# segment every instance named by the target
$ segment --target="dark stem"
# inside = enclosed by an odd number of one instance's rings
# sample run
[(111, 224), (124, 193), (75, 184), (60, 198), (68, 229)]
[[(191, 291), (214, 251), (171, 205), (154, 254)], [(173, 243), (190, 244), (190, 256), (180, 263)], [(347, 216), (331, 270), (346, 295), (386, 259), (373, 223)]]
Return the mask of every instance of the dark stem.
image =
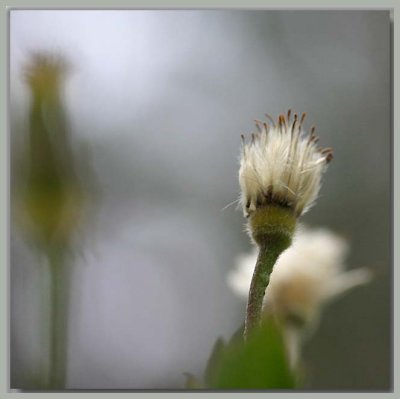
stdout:
[(67, 344), (68, 310), (68, 287), (69, 279), (63, 255), (60, 251), (56, 250), (49, 255), (50, 279), (50, 359), (49, 382), (49, 389), (57, 390), (65, 388), (66, 380)]
[(282, 247), (281, 243), (277, 240), (271, 240), (259, 247), (259, 252), (250, 287), (248, 300), (244, 334), (244, 338), (247, 339), (250, 333), (260, 324), (264, 295), (270, 279), (270, 275), (276, 262), (278, 257), (287, 246)]

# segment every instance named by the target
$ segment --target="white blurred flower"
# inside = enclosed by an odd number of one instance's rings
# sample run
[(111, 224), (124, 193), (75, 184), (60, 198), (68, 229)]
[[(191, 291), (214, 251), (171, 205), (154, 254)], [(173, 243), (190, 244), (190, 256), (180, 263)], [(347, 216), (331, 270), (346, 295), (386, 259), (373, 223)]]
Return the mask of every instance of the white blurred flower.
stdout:
[[(293, 241), (293, 245), (280, 255), (271, 274), (264, 301), (265, 311), (271, 312), (284, 322), (288, 326), (298, 327), (315, 325), (318, 320), (321, 309), (327, 302), (354, 287), (368, 282), (371, 278), (371, 272), (366, 268), (362, 268), (346, 271), (344, 261), (349, 249), (345, 240), (327, 229), (322, 228), (314, 229), (309, 229), (302, 227), (296, 234)], [(235, 293), (247, 299), (251, 280), (257, 258), (257, 252), (255, 248), (253, 253), (239, 256), (237, 262), (236, 268), (228, 274), (228, 284)]]
[(248, 216), (260, 206), (272, 203), (290, 208), (299, 216), (308, 210), (317, 198), (320, 188), (322, 174), (325, 170), (327, 164), (332, 158), (332, 148), (316, 148), (318, 139), (312, 127), (309, 135), (305, 135), (302, 125), (305, 115), (303, 113), (299, 121), (296, 113), (291, 120), (291, 113), (289, 109), (287, 116), (280, 115), (276, 124), (267, 114), (272, 123), (270, 127), (267, 123), (256, 121), (257, 133), (253, 133), (250, 143), (246, 144), (243, 136), (243, 151), (240, 162), (239, 181), (242, 190), (241, 199), (244, 215)]

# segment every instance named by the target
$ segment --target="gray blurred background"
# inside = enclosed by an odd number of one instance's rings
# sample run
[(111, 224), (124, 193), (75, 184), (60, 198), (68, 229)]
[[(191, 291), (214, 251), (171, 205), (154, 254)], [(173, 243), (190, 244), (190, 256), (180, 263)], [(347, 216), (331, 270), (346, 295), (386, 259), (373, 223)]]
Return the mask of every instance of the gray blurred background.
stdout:
[[(201, 376), (216, 337), (229, 337), (243, 321), (246, 304), (231, 292), (225, 279), (237, 255), (250, 249), (249, 239), (244, 232), (244, 217), (234, 206), (223, 208), (239, 196), (237, 177), (241, 133), (252, 132), (254, 118), (262, 119), (265, 111), (275, 116), (291, 107), (295, 112), (308, 112), (307, 125), (316, 124), (322, 146), (333, 146), (336, 155), (325, 177), (319, 202), (302, 220), (311, 226), (325, 226), (345, 235), (352, 242), (348, 267), (371, 266), (378, 272), (373, 283), (355, 290), (331, 305), (324, 313), (320, 327), (304, 349), (308, 389), (388, 389), (391, 382), (390, 130), (390, 36), (389, 13), (382, 11), (10, 11), (10, 86), (12, 118), (22, 123), (29, 101), (20, 71), (31, 50), (54, 51), (66, 55), (74, 66), (66, 83), (65, 100), (74, 137), (88, 146), (97, 186), (96, 211), (75, 252), (73, 272), (68, 374), (68, 389), (182, 388), (185, 370)], [(31, 248), (13, 222), (11, 232), (11, 386), (23, 387), (28, 375), (34, 371), (41, 357), (40, 291), (43, 259)], [(12, 156), (18, 152), (18, 131), (11, 131)]]

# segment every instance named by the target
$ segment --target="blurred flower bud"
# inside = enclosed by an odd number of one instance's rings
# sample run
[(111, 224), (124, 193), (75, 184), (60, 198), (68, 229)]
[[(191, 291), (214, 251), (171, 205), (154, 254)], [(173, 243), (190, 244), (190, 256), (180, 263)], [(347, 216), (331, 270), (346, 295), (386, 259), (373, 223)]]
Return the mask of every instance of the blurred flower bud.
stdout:
[(29, 123), (25, 146), (24, 172), (19, 187), (17, 212), (24, 229), (35, 243), (45, 247), (54, 246), (63, 247), (67, 245), (79, 222), (84, 198), (82, 189), (78, 176), (77, 164), (73, 152), (69, 128), (66, 120), (62, 98), (63, 83), (68, 69), (67, 63), (63, 58), (48, 54), (38, 53), (32, 55), (30, 60), (25, 69), (25, 79), (31, 94), (29, 114)]

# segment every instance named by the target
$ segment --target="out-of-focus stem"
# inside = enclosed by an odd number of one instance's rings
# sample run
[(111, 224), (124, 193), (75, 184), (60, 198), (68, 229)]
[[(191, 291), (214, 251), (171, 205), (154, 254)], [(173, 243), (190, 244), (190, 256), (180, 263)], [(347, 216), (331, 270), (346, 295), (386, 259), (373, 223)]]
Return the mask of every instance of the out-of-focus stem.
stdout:
[(50, 356), (49, 379), (49, 389), (58, 390), (65, 389), (66, 379), (67, 347), (68, 308), (68, 284), (69, 280), (68, 271), (64, 262), (64, 258), (62, 252), (57, 250), (49, 253), (50, 285)]

